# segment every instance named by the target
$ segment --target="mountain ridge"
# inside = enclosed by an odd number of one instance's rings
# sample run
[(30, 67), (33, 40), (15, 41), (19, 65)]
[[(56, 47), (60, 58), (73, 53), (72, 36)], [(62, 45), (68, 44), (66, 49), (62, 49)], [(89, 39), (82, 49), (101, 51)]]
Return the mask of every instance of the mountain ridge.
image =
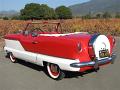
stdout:
[(91, 0), (89, 1), (81, 4), (77, 4), (69, 6), (70, 10), (71, 9), (74, 16), (80, 16), (88, 14), (90, 12), (93, 14), (99, 13), (103, 12), (102, 13), (107, 11), (108, 12), (113, 13), (120, 12), (120, 0)]

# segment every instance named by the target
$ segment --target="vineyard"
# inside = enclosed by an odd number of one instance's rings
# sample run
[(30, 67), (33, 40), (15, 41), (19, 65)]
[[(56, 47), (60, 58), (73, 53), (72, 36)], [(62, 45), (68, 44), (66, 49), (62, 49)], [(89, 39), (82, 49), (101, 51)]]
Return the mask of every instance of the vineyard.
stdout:
[[(116, 36), (120, 36), (120, 19), (90, 19), (86, 20), (78, 19), (73, 19), (71, 20), (63, 20), (61, 21), (62, 27), (63, 32), (83, 32), (96, 33), (107, 34), (111, 34)], [(24, 21), (12, 20), (0, 20), (0, 38), (1, 38), (5, 35), (9, 33), (14, 33), (18, 31), (19, 30), (24, 30), (25, 27), (28, 21)], [(53, 21), (48, 21), (51, 22), (55, 22)]]

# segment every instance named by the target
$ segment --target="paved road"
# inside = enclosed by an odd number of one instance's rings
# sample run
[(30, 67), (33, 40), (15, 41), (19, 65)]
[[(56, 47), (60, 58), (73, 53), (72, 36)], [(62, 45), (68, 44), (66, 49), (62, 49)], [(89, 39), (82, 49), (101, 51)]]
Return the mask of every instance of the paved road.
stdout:
[(14, 64), (9, 61), (9, 59), (6, 59), (4, 56), (4, 55), (3, 51), (0, 51), (0, 90), (120, 90), (120, 59), (119, 61), (120, 55), (120, 38), (117, 38), (117, 43), (116, 48), (115, 50), (117, 54), (117, 58), (115, 64), (113, 65), (108, 65), (101, 68), (99, 72), (89, 72), (88, 74), (84, 74), (82, 77), (80, 74), (74, 74), (68, 73), (69, 75), (64, 79), (60, 81), (55, 81), (51, 79), (44, 73), (44, 69), (38, 66), (32, 64), (26, 63), (22, 61), (19, 61), (19, 63)]

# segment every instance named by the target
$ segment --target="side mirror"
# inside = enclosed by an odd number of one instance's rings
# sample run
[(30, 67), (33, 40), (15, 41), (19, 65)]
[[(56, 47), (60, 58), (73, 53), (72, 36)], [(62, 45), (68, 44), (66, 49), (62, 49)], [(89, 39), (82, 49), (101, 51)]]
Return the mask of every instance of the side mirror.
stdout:
[(28, 36), (29, 35), (29, 31), (25, 31), (24, 30), (23, 35)]

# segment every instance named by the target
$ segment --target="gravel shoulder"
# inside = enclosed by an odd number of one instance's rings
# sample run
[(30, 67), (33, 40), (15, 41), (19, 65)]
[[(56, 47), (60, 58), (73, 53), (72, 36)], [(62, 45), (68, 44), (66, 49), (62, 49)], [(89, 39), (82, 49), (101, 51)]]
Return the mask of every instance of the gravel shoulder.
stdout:
[(3, 51), (4, 41), (4, 39), (2, 38), (0, 38), (0, 51)]

